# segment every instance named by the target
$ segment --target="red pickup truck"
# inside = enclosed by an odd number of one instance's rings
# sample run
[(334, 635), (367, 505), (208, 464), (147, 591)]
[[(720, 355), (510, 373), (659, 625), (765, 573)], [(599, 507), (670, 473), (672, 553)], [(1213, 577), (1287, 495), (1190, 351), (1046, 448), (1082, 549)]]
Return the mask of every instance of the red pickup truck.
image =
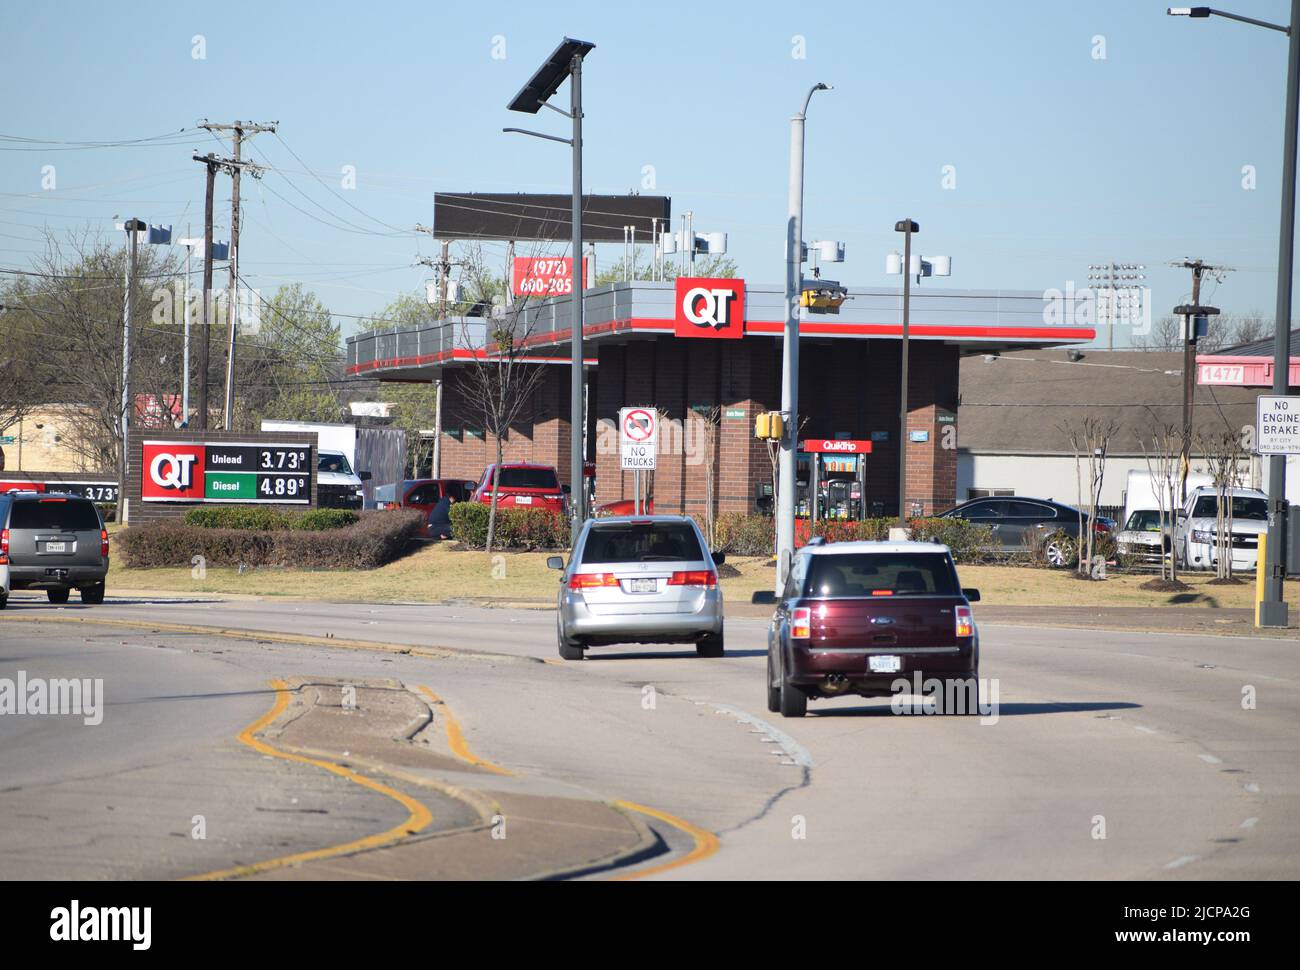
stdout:
[[(567, 499), (566, 492), (560, 484), (557, 471), (553, 466), (519, 463), (502, 463), (496, 485), (498, 493), (498, 507), (539, 508), (561, 513), (565, 510)], [(475, 488), (473, 500), (487, 504), (491, 503), (493, 487), (493, 476), (498, 466), (492, 464), (487, 467), (481, 480)]]
[[(767, 689), (768, 709), (788, 717), (805, 716), (808, 700), (850, 694), (873, 697), (920, 693), (904, 686), (922, 684), (934, 692), (941, 712), (978, 714), (979, 639), (970, 604), (979, 599), (978, 589), (962, 589), (947, 546), (917, 542), (845, 542), (804, 546), (794, 557), (785, 591), (779, 598), (770, 593), (755, 595), (755, 602), (776, 602), (768, 636)], [(947, 699), (962, 698), (954, 706)]]

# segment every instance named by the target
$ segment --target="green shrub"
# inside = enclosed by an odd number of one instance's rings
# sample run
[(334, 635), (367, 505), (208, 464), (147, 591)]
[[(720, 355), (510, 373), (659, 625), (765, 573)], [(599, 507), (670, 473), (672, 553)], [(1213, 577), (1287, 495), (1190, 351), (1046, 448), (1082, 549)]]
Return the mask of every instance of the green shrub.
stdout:
[[(939, 518), (919, 518), (908, 521), (914, 540), (947, 544), (957, 562), (983, 561), (992, 555), (993, 535), (991, 528), (959, 519)], [(717, 527), (718, 549), (737, 556), (772, 556), (775, 546), (774, 519), (770, 516), (729, 513), (719, 517)], [(804, 545), (814, 536), (824, 537), (827, 542), (862, 541), (880, 541), (888, 539), (890, 529), (897, 524), (895, 518), (874, 518), (861, 520), (821, 519), (813, 527), (807, 519), (796, 520), (795, 541), (798, 546)]]
[(717, 550), (736, 556), (769, 556), (774, 554), (775, 543), (774, 518), (763, 515), (747, 515), (739, 513), (724, 513), (718, 517), (716, 525)]
[(203, 528), (265, 531), (291, 529), (307, 531), (321, 531), (340, 528), (355, 524), (360, 518), (356, 511), (337, 509), (312, 509), (301, 511), (290, 511), (267, 506), (242, 506), (229, 505), (192, 508), (184, 514), (185, 525)]
[[(494, 548), (505, 549), (565, 549), (569, 543), (569, 526), (567, 520), (558, 512), (537, 508), (506, 507), (497, 509)], [(466, 501), (453, 504), (450, 510), (453, 537), (469, 548), (481, 549), (486, 546), (490, 506), (484, 503)]]
[(422, 527), (423, 515), (416, 511), (394, 510), (362, 514), (353, 524), (320, 530), (286, 528), (238, 529), (192, 525), (178, 521), (165, 521), (127, 528), (119, 537), (128, 568), (194, 566), (198, 556), (207, 567), (264, 566), (317, 569), (369, 569), (384, 565), (400, 555)]

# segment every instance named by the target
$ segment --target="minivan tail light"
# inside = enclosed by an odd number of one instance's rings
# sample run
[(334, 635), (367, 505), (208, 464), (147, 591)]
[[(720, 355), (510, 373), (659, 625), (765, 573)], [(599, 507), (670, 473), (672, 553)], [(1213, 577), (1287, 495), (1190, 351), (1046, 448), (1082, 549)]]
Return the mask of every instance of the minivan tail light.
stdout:
[(676, 571), (672, 573), (667, 583), (668, 586), (695, 586), (707, 588), (715, 588), (717, 584), (716, 573), (711, 570), (693, 570), (691, 571)]
[(109, 555), (109, 535), (106, 529), (101, 529), (100, 539), (101, 545), (101, 557), (106, 559)]
[(955, 607), (955, 635), (960, 638), (968, 638), (974, 636), (974, 629), (973, 614), (970, 606), (959, 606)]
[(574, 573), (569, 580), (569, 588), (574, 589), (609, 587), (616, 587), (620, 585), (619, 581), (614, 573)]
[(811, 608), (802, 607), (793, 609), (790, 630), (790, 638), (806, 639), (811, 637)]
[(10, 532), (7, 528), (0, 531), (0, 564), (7, 564), (9, 560)]

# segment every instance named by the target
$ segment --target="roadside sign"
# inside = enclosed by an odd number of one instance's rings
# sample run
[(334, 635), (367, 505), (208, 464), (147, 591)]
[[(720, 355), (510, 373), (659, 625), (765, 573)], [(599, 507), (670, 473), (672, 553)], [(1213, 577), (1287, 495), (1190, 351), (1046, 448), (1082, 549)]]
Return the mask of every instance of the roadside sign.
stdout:
[(1256, 437), (1258, 453), (1262, 455), (1300, 455), (1300, 397), (1270, 396), (1260, 395), (1258, 399)]
[(143, 442), (141, 500), (145, 502), (264, 503), (309, 504), (313, 448), (303, 444), (227, 443), (211, 444), (152, 440)]
[(653, 408), (635, 407), (620, 408), (619, 417), (621, 456), (621, 468), (625, 470), (654, 470), (656, 466), (658, 427), (657, 411)]

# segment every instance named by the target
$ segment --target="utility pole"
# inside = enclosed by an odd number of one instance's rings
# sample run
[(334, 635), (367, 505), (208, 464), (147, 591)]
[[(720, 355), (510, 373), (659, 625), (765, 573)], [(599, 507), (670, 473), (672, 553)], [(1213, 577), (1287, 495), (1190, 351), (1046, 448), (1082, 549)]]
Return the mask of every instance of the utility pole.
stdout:
[(198, 429), (206, 431), (208, 427), (209, 413), (209, 399), (208, 395), (210, 356), (212, 268), (214, 186), (218, 162), (210, 152), (207, 156), (193, 155), (194, 160), (203, 162), (206, 167), (203, 285), (202, 291), (201, 336), (199, 350)]
[[(440, 258), (436, 260), (425, 257), (418, 258), (417, 263), (436, 269), (438, 276), (438, 299), (436, 307), (437, 320), (444, 321), (448, 311), (450, 275), (453, 264), (450, 258), (450, 242), (440, 241)], [(441, 477), (441, 446), (443, 399), (443, 379), (440, 377), (434, 381), (435, 389), (435, 408), (433, 449), (431, 463), (431, 477), (436, 479)], [(433, 230), (418, 224), (416, 230), (432, 234)]]
[(901, 340), (899, 439), (899, 501), (898, 528), (907, 529), (906, 488), (906, 463), (908, 439), (910, 331), (910, 308), (911, 244), (912, 236), (920, 230), (918, 224), (909, 218), (896, 223), (895, 230), (904, 233), (902, 329)]
[[(1195, 349), (1197, 340), (1192, 317), (1183, 317), (1184, 328), (1183, 339), (1183, 375), (1182, 440), (1180, 458), (1180, 501), (1185, 503), (1187, 496), (1187, 479), (1190, 469), (1190, 461), (1195, 389)], [(1192, 273), (1192, 294), (1191, 305), (1199, 307), (1201, 282), (1206, 273), (1216, 274), (1225, 271), (1226, 267), (1212, 266), (1199, 259), (1187, 259), (1171, 264), (1176, 267), (1190, 269)]]
[(232, 206), (229, 263), (229, 279), (227, 295), (230, 306), (230, 319), (227, 352), (223, 428), (231, 431), (233, 423), (235, 363), (238, 314), (238, 267), (239, 245), (240, 179), (242, 170), (247, 167), (256, 178), (261, 170), (242, 159), (242, 145), (245, 134), (252, 135), (268, 131), (274, 133), (279, 123), (260, 124), (235, 120), (232, 124), (217, 124), (205, 122), (199, 126), (211, 131), (232, 131), (233, 157), (226, 162), (232, 177)]
[(120, 448), (118, 499), (115, 519), (120, 524), (126, 523), (127, 507), (127, 478), (129, 467), (129, 437), (131, 402), (130, 382), (132, 301), (138, 232), (147, 230), (147, 224), (135, 218), (126, 220), (123, 227), (127, 235), (128, 247), (125, 281), (124, 314), (123, 320), (122, 385), (120, 424), (121, 443)]

